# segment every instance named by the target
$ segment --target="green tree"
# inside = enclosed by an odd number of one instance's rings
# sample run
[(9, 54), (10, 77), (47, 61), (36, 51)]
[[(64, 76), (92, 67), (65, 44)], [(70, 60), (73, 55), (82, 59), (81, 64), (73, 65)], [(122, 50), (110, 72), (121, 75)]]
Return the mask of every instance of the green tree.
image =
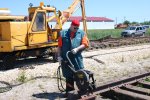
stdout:
[(140, 24), (145, 25), (150, 25), (150, 21), (143, 21), (145, 22), (141, 22)]
[(140, 23), (133, 21), (135, 22), (130, 23), (133, 25), (138, 25)]
[(126, 20), (123, 22), (123, 24), (128, 25), (130, 24), (130, 21)]

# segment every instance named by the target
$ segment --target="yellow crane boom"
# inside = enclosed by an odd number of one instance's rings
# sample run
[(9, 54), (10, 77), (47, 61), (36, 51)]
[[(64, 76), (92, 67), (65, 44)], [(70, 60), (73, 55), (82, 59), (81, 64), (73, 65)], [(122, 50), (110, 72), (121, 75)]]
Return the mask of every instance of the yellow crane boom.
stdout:
[(85, 32), (86, 34), (87, 32), (86, 18), (85, 9), (84, 0), (74, 0), (72, 4), (68, 7), (69, 8), (63, 11), (61, 17), (60, 15), (60, 20), (62, 24), (63, 25), (72, 15), (75, 11), (77, 6), (80, 5), (82, 14), (83, 28), (83, 29)]

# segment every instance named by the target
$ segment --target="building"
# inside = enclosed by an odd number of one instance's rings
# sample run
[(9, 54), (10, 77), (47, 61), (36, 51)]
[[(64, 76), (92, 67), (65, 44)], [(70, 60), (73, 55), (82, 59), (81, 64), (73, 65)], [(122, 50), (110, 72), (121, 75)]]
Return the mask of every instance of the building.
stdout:
[[(87, 25), (87, 29), (114, 29), (114, 20), (104, 17), (86, 17)], [(64, 26), (63, 24), (63, 29), (68, 29), (70, 26), (72, 20), (76, 19), (80, 21), (80, 29), (83, 29), (82, 17), (80, 16), (72, 16), (74, 17), (70, 17), (67, 22), (65, 22)], [(56, 25), (52, 22), (50, 23), (48, 24), (54, 26)]]
[[(111, 19), (110, 19), (103, 17), (86, 17), (87, 23), (87, 28), (90, 29), (114, 29), (114, 21)], [(63, 28), (65, 29), (70, 25), (72, 20), (76, 19), (80, 20), (80, 28), (83, 29), (82, 18), (81, 16), (73, 16), (75, 17), (70, 17), (67, 23), (64, 24)]]
[[(115, 29), (115, 24), (114, 20), (104, 17), (86, 17), (87, 25), (87, 29)], [(80, 21), (80, 29), (83, 29), (82, 17), (80, 16), (72, 16), (74, 17), (70, 17), (67, 22), (65, 22), (64, 26), (63, 24), (63, 29), (68, 29), (70, 26), (72, 20), (76, 19)], [(51, 28), (55, 28), (54, 27), (56, 24), (56, 20), (55, 19), (53, 20), (50, 22), (49, 21), (49, 25)], [(27, 18), (28, 20), (30, 19), (28, 18)]]

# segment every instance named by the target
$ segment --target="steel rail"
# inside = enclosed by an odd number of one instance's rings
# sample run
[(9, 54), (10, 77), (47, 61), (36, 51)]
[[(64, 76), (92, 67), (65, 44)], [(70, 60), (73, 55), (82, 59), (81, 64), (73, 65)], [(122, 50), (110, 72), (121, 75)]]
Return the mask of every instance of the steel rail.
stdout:
[[(126, 96), (131, 97), (134, 99), (135, 98), (138, 100), (150, 100), (150, 96), (147, 96), (150, 94), (150, 82), (143, 82), (142, 80), (146, 79), (149, 75), (150, 77), (150, 72), (148, 72), (143, 74), (132, 76), (134, 77), (130, 77), (125, 79), (117, 80), (118, 81), (108, 83), (97, 87), (93, 93), (94, 94), (86, 95), (81, 96), (80, 100), (95, 100), (95, 98), (99, 95), (100, 95), (109, 91), (113, 91), (113, 92), (121, 95), (121, 94)], [(149, 89), (140, 89), (140, 87), (138, 87), (138, 88), (131, 85), (131, 84), (135, 84), (133, 83), (138, 83), (146, 85), (148, 88), (149, 86)], [(134, 90), (132, 92), (125, 90), (124, 90), (119, 87), (122, 87), (130, 89)], [(141, 93), (143, 94), (138, 94), (137, 94), (138, 92)], [(143, 95), (145, 93), (146, 94), (145, 96)], [(134, 91), (138, 91), (137, 93)]]

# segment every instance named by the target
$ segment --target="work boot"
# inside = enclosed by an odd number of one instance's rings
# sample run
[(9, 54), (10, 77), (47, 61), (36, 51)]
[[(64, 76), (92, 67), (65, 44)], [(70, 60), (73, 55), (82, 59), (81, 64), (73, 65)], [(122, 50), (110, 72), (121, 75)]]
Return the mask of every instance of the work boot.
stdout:
[(66, 91), (70, 91), (74, 90), (74, 80), (66, 80)]
[(73, 91), (74, 89), (74, 84), (66, 83), (66, 92)]
[(65, 92), (64, 97), (68, 97), (68, 93), (71, 91), (75, 90), (74, 87), (74, 81), (69, 79), (69, 81), (67, 78), (66, 83), (66, 94)]

